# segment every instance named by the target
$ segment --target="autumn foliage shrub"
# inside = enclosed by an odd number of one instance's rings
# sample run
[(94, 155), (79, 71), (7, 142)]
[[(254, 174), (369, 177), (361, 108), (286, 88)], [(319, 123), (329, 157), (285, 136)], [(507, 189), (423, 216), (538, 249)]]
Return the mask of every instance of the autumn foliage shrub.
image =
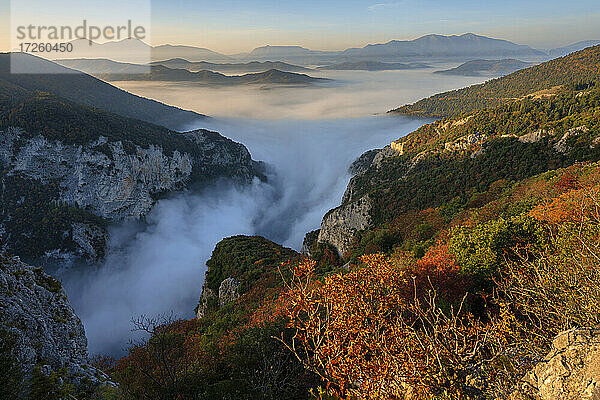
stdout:
[(514, 339), (512, 326), (507, 313), (500, 313), (486, 321), (476, 318), (464, 311), (462, 301), (446, 310), (439, 307), (436, 292), (432, 288), (421, 296), (415, 296), (415, 276), (407, 268), (411, 263), (397, 263), (382, 255), (372, 255), (361, 258), (362, 264), (344, 273), (331, 274), (322, 281), (316, 279), (313, 262), (307, 261), (293, 268), (293, 276), (287, 283), (287, 312), (290, 327), (296, 331), (292, 340), (282, 342), (302, 361), (306, 368), (320, 375), (340, 397), (350, 399), (401, 398), (409, 392), (420, 398), (460, 396), (470, 398), (480, 391), (468, 383), (468, 376), (478, 372), (484, 373), (486, 366), (498, 357)]
[(508, 263), (503, 279), (499, 281), (500, 288), (517, 308), (525, 315), (546, 335), (552, 335), (574, 327), (591, 327), (600, 325), (600, 244), (600, 186), (591, 186), (568, 191), (556, 198), (538, 206), (529, 213), (544, 224), (551, 243), (537, 253), (535, 259), (530, 261)]

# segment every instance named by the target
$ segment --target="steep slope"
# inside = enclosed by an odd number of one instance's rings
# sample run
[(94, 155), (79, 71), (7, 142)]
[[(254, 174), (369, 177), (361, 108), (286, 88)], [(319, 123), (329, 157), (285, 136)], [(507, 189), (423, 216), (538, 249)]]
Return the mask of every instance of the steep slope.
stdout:
[[(49, 61), (29, 55), (17, 53), (0, 53), (0, 78), (4, 86), (9, 83), (29, 91), (45, 91), (86, 106), (95, 107), (127, 117), (134, 118), (168, 127), (172, 129), (179, 129), (206, 116), (163, 104), (156, 101), (140, 97), (129, 93), (91, 76), (71, 70)], [(11, 74), (11, 57), (15, 57), (21, 69), (29, 68), (35, 71), (50, 71), (46, 74)]]
[(548, 90), (558, 86), (590, 81), (598, 78), (600, 74), (600, 46), (594, 46), (558, 59), (552, 60), (532, 67), (517, 71), (501, 78), (491, 80), (482, 84), (443, 93), (419, 101), (411, 105), (405, 105), (390, 112), (399, 114), (441, 117), (494, 107), (543, 90)]
[(363, 253), (366, 247), (375, 243), (383, 249), (388, 249), (402, 239), (382, 228), (406, 213), (431, 207), (440, 207), (451, 213), (469, 204), (472, 196), (488, 190), (493, 183), (500, 180), (515, 181), (549, 170), (570, 165), (577, 161), (596, 160), (600, 158), (600, 85), (565, 85), (553, 96), (534, 99), (528, 98), (494, 108), (443, 120), (427, 125), (394, 142), (376, 155), (368, 168), (352, 178), (344, 196), (341, 206), (331, 211), (324, 217), (318, 240), (331, 243), (346, 257)]

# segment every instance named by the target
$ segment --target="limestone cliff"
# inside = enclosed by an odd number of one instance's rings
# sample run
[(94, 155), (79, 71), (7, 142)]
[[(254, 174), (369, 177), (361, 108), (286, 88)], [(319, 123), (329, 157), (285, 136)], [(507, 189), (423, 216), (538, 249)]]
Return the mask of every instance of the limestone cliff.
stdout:
[[(77, 144), (49, 138), (39, 134), (34, 136), (16, 126), (0, 132), (0, 163), (3, 167), (2, 186), (3, 203), (1, 224), (7, 246), (19, 254), (39, 256), (39, 251), (26, 251), (23, 237), (31, 239), (35, 232), (21, 231), (11, 222), (17, 215), (17, 209), (27, 206), (32, 189), (25, 190), (24, 186), (35, 183), (36, 190), (45, 193), (39, 201), (56, 204), (56, 207), (76, 207), (78, 218), (68, 217), (66, 226), (57, 233), (65, 238), (43, 248), (44, 252), (55, 250), (66, 250), (92, 258), (101, 257), (106, 237), (105, 225), (101, 222), (117, 221), (126, 218), (141, 218), (149, 212), (157, 198), (164, 193), (181, 190), (195, 184), (203, 184), (219, 178), (228, 178), (240, 183), (250, 183), (254, 177), (261, 175), (259, 163), (254, 162), (246, 148), (214, 132), (200, 130), (182, 134), (172, 133), (186, 139), (180, 147), (167, 152), (160, 144), (151, 144), (145, 147), (126, 141), (110, 139), (103, 135), (86, 144)], [(55, 223), (51, 229), (60, 229)]]
[(342, 256), (349, 249), (356, 233), (369, 227), (370, 225), (370, 219), (369, 212), (371, 208), (371, 202), (368, 195), (343, 205), (328, 212), (323, 219), (317, 242), (328, 242), (335, 247)]
[(359, 191), (356, 185), (358, 178), (362, 176), (371, 168), (377, 169), (386, 158), (397, 155), (397, 152), (387, 145), (384, 149), (372, 150), (366, 152), (357, 159), (351, 166), (350, 171), (356, 173), (351, 179), (343, 196), (342, 200), (342, 204), (338, 207), (329, 211), (324, 217), (318, 235), (317, 242), (326, 242), (334, 246), (342, 256), (349, 249), (352, 243), (354, 236), (360, 231), (371, 227), (371, 218), (370, 213), (372, 206), (372, 202), (368, 195), (361, 195), (357, 194)]

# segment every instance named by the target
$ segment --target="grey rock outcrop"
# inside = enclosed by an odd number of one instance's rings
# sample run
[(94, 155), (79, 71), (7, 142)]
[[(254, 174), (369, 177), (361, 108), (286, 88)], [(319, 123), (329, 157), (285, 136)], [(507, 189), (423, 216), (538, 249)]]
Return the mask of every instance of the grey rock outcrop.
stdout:
[(320, 230), (321, 229), (318, 229), (307, 233), (304, 238), (301, 250), (301, 254), (302, 254), (306, 256), (311, 257), (311, 248), (316, 241), (317, 243)]
[(318, 242), (326, 242), (331, 244), (337, 249), (340, 255), (343, 255), (350, 247), (355, 234), (360, 231), (370, 227), (370, 218), (371, 202), (368, 195), (359, 199), (343, 205), (331, 210), (324, 216), (318, 236)]
[(206, 314), (211, 304), (211, 300), (217, 299), (217, 297), (213, 290), (205, 286), (204, 286), (197, 306), (195, 311), (197, 319), (203, 318)]
[(541, 129), (541, 130), (534, 131), (520, 136), (518, 138), (519, 142), (524, 143), (534, 143), (539, 142), (543, 138), (549, 135), (553, 135), (553, 132), (549, 132), (545, 130)]
[(568, 142), (569, 139), (577, 136), (582, 133), (586, 133), (590, 130), (585, 126), (581, 126), (573, 128), (566, 131), (562, 137), (558, 141), (554, 143), (554, 149), (558, 152), (563, 153), (567, 153), (569, 149)]
[(511, 396), (511, 400), (596, 400), (600, 399), (600, 329), (577, 329), (561, 333), (554, 339), (550, 353), (531, 371), (525, 377)]
[(199, 302), (195, 311), (197, 319), (203, 318), (211, 307), (222, 307), (238, 299), (239, 297), (239, 293), (238, 289), (240, 284), (236, 279), (229, 277), (221, 282), (219, 286), (218, 295), (210, 288), (205, 285), (203, 287)]
[(85, 378), (87, 382), (99, 383), (108, 381), (107, 377), (89, 364), (86, 338), (83, 325), (70, 304), (60, 282), (43, 272), (42, 268), (36, 268), (25, 264), (17, 257), (0, 256), (0, 331), (15, 338), (12, 355), (28, 380), (35, 365), (40, 365), (46, 370), (55, 370), (65, 368), (72, 383), (77, 384)]
[(222, 281), (219, 287), (219, 306), (223, 306), (229, 303), (233, 302), (239, 298), (238, 287), (239, 289), (239, 283), (234, 278), (230, 277)]
[(79, 222), (72, 223), (72, 236), (73, 240), (79, 247), (84, 255), (89, 258), (94, 260), (102, 258), (104, 254), (104, 249), (109, 236), (104, 229), (95, 225), (81, 223)]
[[(51, 140), (41, 135), (33, 136), (19, 128), (13, 127), (0, 132), (0, 162), (7, 176), (18, 176), (36, 182), (54, 192), (50, 201), (74, 206), (106, 221), (116, 221), (128, 218), (139, 218), (149, 213), (159, 195), (185, 189), (191, 185), (202, 184), (222, 178), (227, 178), (239, 183), (249, 183), (256, 177), (261, 175), (261, 165), (253, 160), (245, 147), (214, 132), (199, 130), (183, 134), (173, 133), (185, 138), (181, 149), (165, 151), (161, 145), (149, 144), (146, 148), (129, 142), (110, 140), (102, 135), (88, 144), (66, 144), (59, 140)], [(102, 225), (88, 225), (72, 224), (72, 240), (79, 248), (77, 253), (92, 258), (99, 258), (107, 235)], [(3, 210), (2, 227), (11, 238), (10, 210)]]
[(369, 150), (364, 153), (352, 163), (348, 169), (348, 172), (353, 175), (364, 173), (369, 167), (372, 163), (377, 154), (382, 150), (380, 149), (375, 149), (373, 150)]
[[(358, 177), (364, 174), (371, 168), (379, 168), (384, 160), (390, 157), (398, 156), (399, 152), (390, 146), (387, 146), (383, 148), (366, 152), (357, 159), (354, 163), (356, 164), (353, 169), (357, 172), (351, 179), (342, 198), (342, 204), (348, 203), (357, 199), (358, 188), (356, 187), (357, 177)], [(369, 163), (366, 162), (370, 159)]]
[[(364, 153), (354, 162), (351, 169), (357, 173), (351, 178), (343, 196), (340, 206), (331, 210), (324, 216), (316, 241), (328, 243), (335, 247), (341, 257), (350, 247), (354, 237), (359, 231), (369, 228), (371, 224), (370, 211), (372, 207), (371, 200), (368, 195), (362, 195), (357, 185), (357, 180), (370, 169), (378, 169), (387, 158), (398, 156), (398, 150), (389, 145), (381, 149), (372, 150)], [(303, 245), (303, 254), (308, 254), (308, 247), (305, 252)]]

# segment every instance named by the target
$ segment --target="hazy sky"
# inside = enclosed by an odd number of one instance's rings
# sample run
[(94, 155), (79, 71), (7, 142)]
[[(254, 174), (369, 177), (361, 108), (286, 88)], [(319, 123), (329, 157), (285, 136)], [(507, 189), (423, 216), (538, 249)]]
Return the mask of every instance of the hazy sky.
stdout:
[[(506, 0), (502, 1), (468, 0), (449, 1), (437, 0), (398, 1), (392, 0), (305, 0), (301, 1), (245, 0), (194, 1), (190, 0), (152, 0), (152, 44), (174, 43), (201, 46), (225, 53), (243, 52), (264, 44), (297, 44), (316, 49), (341, 49), (394, 39), (411, 39), (428, 33), (455, 34), (470, 32), (506, 39), (540, 48), (553, 47), (587, 39), (600, 39), (600, 0)], [(0, 48), (8, 49), (9, 0), (0, 0), (0, 15), (5, 23), (1, 24)], [(97, 8), (107, 3), (86, 3)], [(56, 2), (47, 2), (48, 6), (56, 7)], [(68, 15), (69, 10), (59, 10)]]

